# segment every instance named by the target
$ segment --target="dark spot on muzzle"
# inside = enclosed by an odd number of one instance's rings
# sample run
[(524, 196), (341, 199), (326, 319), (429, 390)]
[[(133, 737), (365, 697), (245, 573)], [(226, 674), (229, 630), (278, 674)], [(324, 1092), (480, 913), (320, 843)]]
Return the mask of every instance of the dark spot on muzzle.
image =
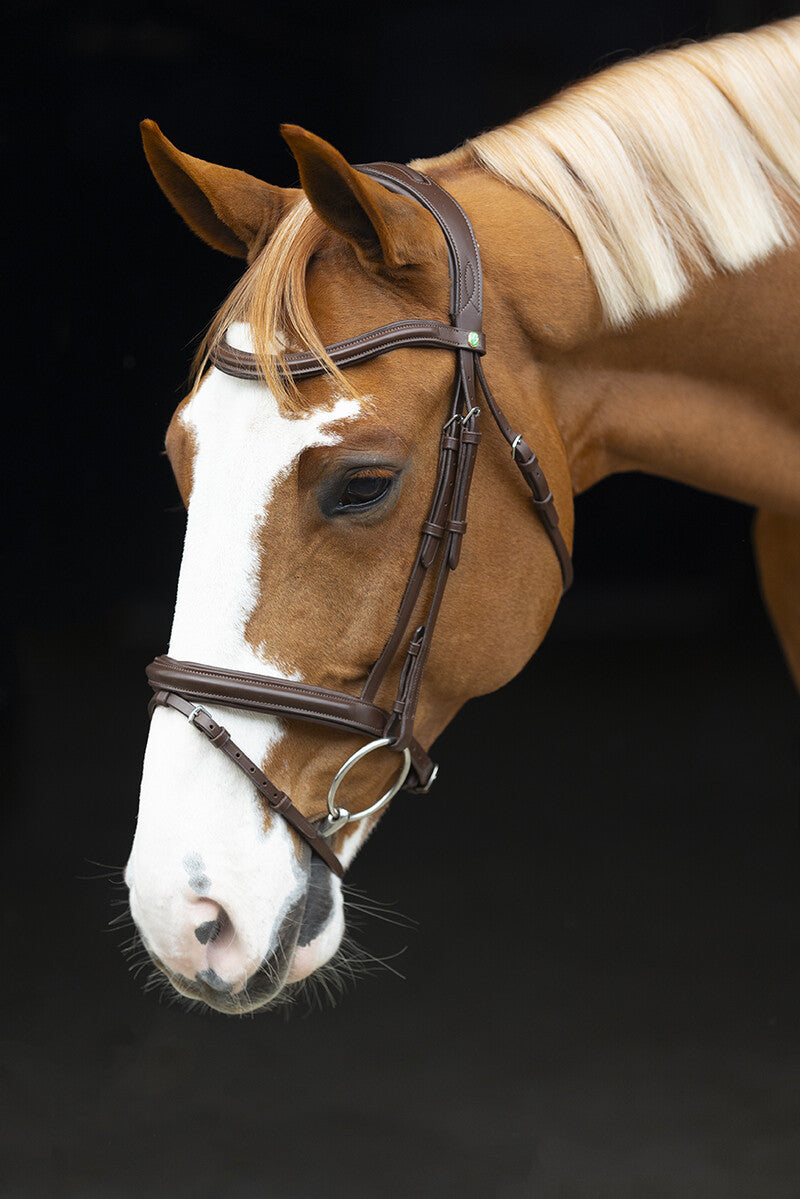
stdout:
[(198, 895), (204, 895), (208, 893), (211, 887), (210, 878), (206, 875), (204, 861), (199, 853), (188, 853), (183, 857), (182, 864), (188, 876), (189, 887)]
[(200, 972), (195, 976), (197, 980), (204, 983), (214, 991), (224, 993), (230, 992), (233, 988), (233, 983), (225, 981), (219, 977), (213, 969), (208, 968)]

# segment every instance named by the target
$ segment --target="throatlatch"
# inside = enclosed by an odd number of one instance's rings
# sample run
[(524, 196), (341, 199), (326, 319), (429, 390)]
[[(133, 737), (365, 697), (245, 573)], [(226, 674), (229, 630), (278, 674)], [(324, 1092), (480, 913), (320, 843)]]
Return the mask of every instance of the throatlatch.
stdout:
[[(450, 325), (430, 320), (396, 322), (325, 348), (331, 359), (342, 369), (406, 346), (440, 348), (457, 354), (456, 379), (447, 420), (442, 429), (432, 502), (421, 528), (419, 546), (392, 630), (358, 697), (302, 683), (158, 656), (146, 671), (154, 693), (150, 707), (165, 706), (181, 713), (251, 779), (257, 790), (339, 877), (345, 871), (327, 839), (348, 823), (368, 817), (385, 805), (401, 789), (426, 794), (438, 770), (413, 735), (415, 714), (436, 623), (448, 578), (458, 565), (474, 465), (481, 436), (477, 426), (476, 383), (497, 426), (511, 449), (511, 456), (531, 492), (531, 504), (548, 535), (558, 558), (565, 592), (572, 582), (572, 560), (560, 529), (554, 498), (534, 451), (510, 425), (487, 385), (480, 358), (486, 351), (482, 327), (483, 296), (480, 254), (471, 224), (457, 201), (428, 176), (401, 164), (379, 163), (356, 168), (394, 192), (414, 198), (436, 218), (447, 243), (451, 282)], [(349, 757), (331, 781), (325, 812), (309, 820), (260, 770), (201, 705), (205, 702), (319, 723), (373, 738)], [(391, 789), (363, 811), (352, 813), (335, 803), (339, 786), (353, 765), (378, 748), (391, 748), (402, 755), (401, 769)], [(222, 342), (211, 351), (210, 361), (220, 372), (255, 381), (261, 378), (255, 356)], [(322, 375), (326, 369), (312, 353), (287, 354), (285, 370), (297, 380)], [(388, 709), (374, 703), (379, 688), (405, 642), (405, 656), (395, 697)], [(430, 570), (436, 568), (432, 596), (423, 622), (408, 637), (408, 628)]]

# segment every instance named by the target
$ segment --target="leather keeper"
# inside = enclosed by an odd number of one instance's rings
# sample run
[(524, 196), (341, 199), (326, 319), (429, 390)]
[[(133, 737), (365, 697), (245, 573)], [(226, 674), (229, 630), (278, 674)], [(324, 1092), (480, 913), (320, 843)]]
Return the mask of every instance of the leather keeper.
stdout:
[(440, 540), (443, 536), (445, 532), (445, 527), (441, 525), (433, 523), (429, 521), (424, 521), (422, 527), (422, 533), (426, 535)]
[(462, 425), (460, 440), (460, 451), (452, 505), (447, 524), (449, 537), (447, 547), (447, 560), (450, 571), (456, 569), (460, 558), (461, 544), (466, 527), (466, 511), (477, 452), (481, 439), (480, 432)]
[[(402, 735), (403, 718), (407, 705), (408, 695), (413, 682), (418, 663), (417, 662), (425, 637), (425, 626), (418, 626), (407, 648), (405, 659), (401, 670), (396, 697), (392, 705), (392, 712), (383, 735), (389, 737), (393, 736), (389, 731), (399, 721)], [(392, 747), (401, 749), (405, 746), (398, 737)]]
[(557, 529), (559, 525), (559, 518), (551, 492), (544, 500), (538, 500), (532, 496), (531, 499), (531, 504), (537, 516), (553, 530)]
[(515, 452), (515, 462), (536, 500), (541, 503), (547, 501), (551, 494), (547, 480), (534, 451), (522, 440), (517, 448), (527, 452), (524, 457), (517, 457)]
[(459, 440), (447, 434), (443, 434), (440, 455), (439, 475), (440, 481), (435, 499), (422, 530), (423, 538), (420, 546), (419, 557), (420, 564), (425, 571), (431, 566), (438, 552), (440, 542), (445, 530), (443, 520), (450, 507), (452, 493), (456, 477)]
[(228, 731), (222, 726), (220, 726), (216, 734), (210, 735), (207, 734), (211, 744), (220, 748), (225, 745), (230, 738)]

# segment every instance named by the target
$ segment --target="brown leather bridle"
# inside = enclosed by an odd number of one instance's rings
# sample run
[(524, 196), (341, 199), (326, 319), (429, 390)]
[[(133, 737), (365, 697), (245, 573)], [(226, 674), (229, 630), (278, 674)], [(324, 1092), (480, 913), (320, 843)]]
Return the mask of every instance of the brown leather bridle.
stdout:
[[(564, 591), (572, 582), (572, 565), (549, 486), (533, 450), (511, 426), (490, 391), (479, 360), (486, 351), (482, 327), (482, 272), (478, 247), (471, 224), (457, 201), (430, 177), (399, 164), (379, 163), (357, 168), (393, 192), (414, 198), (435, 217), (446, 238), (451, 278), (451, 325), (432, 320), (396, 322), (325, 348), (339, 368), (353, 365), (402, 347), (444, 348), (456, 354), (456, 375), (448, 418), (442, 429), (436, 478), (427, 518), (422, 524), (418, 549), (392, 630), (358, 697), (303, 683), (176, 660), (160, 655), (146, 670), (154, 694), (150, 707), (165, 706), (180, 712), (249, 777), (272, 811), (279, 812), (339, 877), (345, 870), (327, 840), (349, 821), (370, 816), (402, 788), (415, 793), (427, 793), (438, 770), (412, 734), (422, 680), (447, 580), (458, 565), (472, 475), (481, 434), (477, 431), (476, 379), (493, 419), (511, 448), (511, 455), (531, 492), (531, 503), (550, 539), (560, 564)], [(329, 788), (327, 812), (309, 821), (231, 739), (229, 734), (201, 705), (205, 702), (323, 724), (373, 738), (342, 765)], [(337, 789), (350, 768), (369, 753), (385, 746), (404, 755), (399, 777), (383, 797), (361, 812), (351, 813), (335, 804)], [(379, 707), (374, 699), (402, 644), (425, 582), (432, 569), (434, 581), (425, 619), (408, 639), (396, 694), (390, 708)], [(255, 356), (222, 342), (213, 349), (209, 359), (220, 372), (257, 382), (261, 377)], [(285, 370), (296, 380), (324, 374), (325, 368), (312, 353), (287, 354)]]

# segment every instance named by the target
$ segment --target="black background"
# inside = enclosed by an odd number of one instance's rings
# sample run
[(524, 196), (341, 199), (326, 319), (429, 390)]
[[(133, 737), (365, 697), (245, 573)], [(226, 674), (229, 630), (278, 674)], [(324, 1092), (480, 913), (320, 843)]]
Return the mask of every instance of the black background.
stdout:
[(140, 150), (138, 120), (150, 115), (182, 149), (289, 186), (296, 168), (276, 129), (287, 120), (330, 138), (353, 162), (432, 155), (517, 114), (576, 77), (658, 44), (752, 26), (796, 11), (796, 5), (724, 0), (714, 3), (343, 4), (320, 8), (235, 3), (13, 5), (6, 41), (11, 116), (6, 146), (10, 329), (5, 363), (6, 701), (6, 1003), (4, 1195), (535, 1196), (796, 1196), (800, 1188), (791, 1062), (796, 1051), (797, 701), (758, 599), (745, 507), (657, 480), (629, 477), (604, 483), (577, 502), (576, 583), (535, 663), (503, 693), (471, 705), (442, 738), (437, 796), (397, 806), (352, 872), (352, 883), (420, 923), (408, 931), (367, 920), (362, 943), (405, 973), (363, 979), (336, 1010), (235, 1022), (170, 1007), (129, 978), (118, 945), (127, 933), (104, 933), (114, 881), (88, 879), (124, 862), (131, 839), (145, 726), (142, 665), (166, 645), (185, 518), (159, 448), (198, 336), (241, 269), (186, 231), (155, 187)]

